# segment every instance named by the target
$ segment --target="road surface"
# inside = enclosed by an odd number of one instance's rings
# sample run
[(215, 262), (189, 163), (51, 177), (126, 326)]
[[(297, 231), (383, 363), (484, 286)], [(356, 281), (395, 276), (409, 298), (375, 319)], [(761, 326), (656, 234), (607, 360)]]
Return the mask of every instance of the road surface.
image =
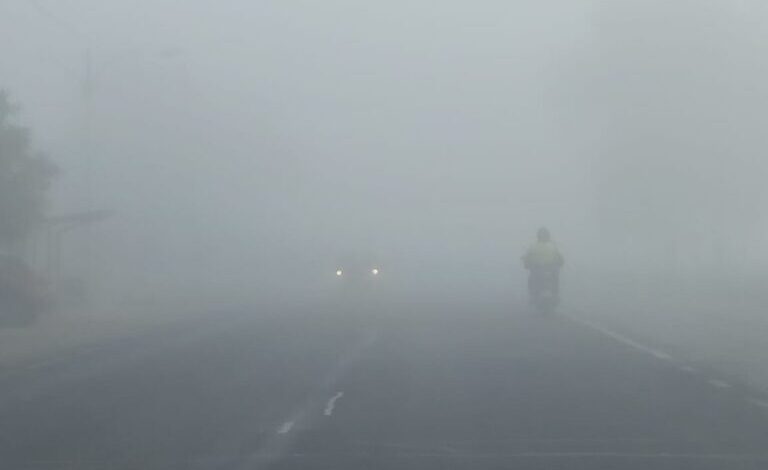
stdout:
[(739, 384), (709, 375), (677, 359), (567, 314), (541, 319), (518, 307), (470, 302), (447, 305), (402, 302), (398, 304), (305, 306), (291, 309), (240, 309), (172, 326), (142, 336), (66, 353), (46, 361), (4, 372), (0, 378), (0, 469), (318, 469), (768, 469), (768, 402)]

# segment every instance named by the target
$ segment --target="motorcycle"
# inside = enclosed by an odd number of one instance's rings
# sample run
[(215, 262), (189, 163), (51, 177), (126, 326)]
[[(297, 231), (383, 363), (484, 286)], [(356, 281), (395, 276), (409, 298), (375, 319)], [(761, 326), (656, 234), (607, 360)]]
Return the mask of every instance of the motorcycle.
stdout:
[(537, 313), (543, 315), (550, 315), (554, 313), (559, 303), (559, 298), (557, 286), (558, 284), (558, 274), (557, 270), (543, 270), (535, 272), (531, 272), (530, 289), (531, 303)]

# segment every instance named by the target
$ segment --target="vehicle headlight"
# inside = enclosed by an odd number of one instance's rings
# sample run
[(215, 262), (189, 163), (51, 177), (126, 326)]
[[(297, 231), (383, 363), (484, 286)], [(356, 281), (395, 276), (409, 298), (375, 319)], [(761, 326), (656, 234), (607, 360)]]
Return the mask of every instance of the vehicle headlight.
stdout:
[(343, 275), (343, 270), (341, 269), (337, 269), (336, 272), (336, 276), (340, 276), (339, 277)]
[(371, 270), (371, 274), (374, 275), (378, 275), (379, 273), (379, 269), (375, 267)]

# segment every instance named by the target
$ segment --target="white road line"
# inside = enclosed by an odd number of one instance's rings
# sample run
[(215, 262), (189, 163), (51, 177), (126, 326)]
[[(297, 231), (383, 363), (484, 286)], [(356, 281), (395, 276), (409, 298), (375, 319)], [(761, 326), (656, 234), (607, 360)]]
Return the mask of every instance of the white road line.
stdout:
[[(642, 345), (618, 333), (614, 332), (594, 323), (567, 314), (563, 316), (575, 322), (612, 338), (617, 341), (633, 348), (651, 355), (659, 359), (675, 363), (675, 359), (667, 353)], [(713, 386), (722, 389), (728, 389), (734, 386), (724, 381), (716, 379), (708, 379), (707, 382)], [(753, 398), (747, 398), (747, 401), (761, 408), (768, 412), (768, 400)], [(689, 373), (697, 373), (697, 370), (690, 366), (683, 364), (676, 365), (679, 369)]]
[(566, 452), (514, 452), (480, 453), (476, 452), (468, 453), (464, 452), (460, 453), (421, 452), (409, 453), (408, 458), (471, 458), (475, 460), (481, 459), (518, 458), (539, 458), (543, 459), (560, 458), (585, 459), (604, 458), (625, 458), (652, 460), (690, 460), (703, 461), (707, 460), (730, 461), (757, 460), (764, 461), (768, 460), (768, 456), (763, 453), (715, 453), (711, 454), (693, 453), (672, 453), (664, 452), (654, 453), (632, 452), (577, 452)]
[(290, 432), (293, 427), (295, 423), (294, 421), (290, 421), (283, 423), (279, 428), (277, 432), (279, 434), (286, 434)]
[(324, 413), (325, 416), (331, 416), (334, 410), (337, 400), (343, 397), (344, 393), (342, 392), (338, 392), (329, 400), (325, 408)]
[(618, 333), (614, 332), (594, 323), (568, 315), (565, 316), (575, 322), (608, 336), (617, 341), (633, 348), (651, 355), (661, 360), (667, 361), (671, 361), (674, 359), (669, 354), (643, 345), (636, 342)]
[(709, 379), (708, 382), (711, 385), (715, 387), (723, 389), (730, 388), (732, 388), (730, 384), (721, 380), (715, 379)]

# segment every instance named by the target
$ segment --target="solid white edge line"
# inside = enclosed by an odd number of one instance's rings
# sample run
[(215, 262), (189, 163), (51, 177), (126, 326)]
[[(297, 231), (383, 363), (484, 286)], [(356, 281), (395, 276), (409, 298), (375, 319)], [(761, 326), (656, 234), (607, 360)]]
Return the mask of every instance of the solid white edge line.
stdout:
[[(664, 361), (674, 361), (674, 358), (668, 354), (640, 344), (618, 333), (614, 332), (592, 322), (578, 318), (564, 313), (565, 317), (577, 323), (610, 337), (615, 340), (639, 351), (644, 352)], [(734, 386), (724, 381), (717, 379), (708, 379), (707, 383), (719, 389), (729, 389)], [(760, 399), (748, 398), (749, 402), (762, 408), (768, 411), (768, 401)], [(685, 372), (696, 373), (696, 371), (693, 367), (682, 364), (677, 367)]]
[(758, 453), (714, 453), (710, 454), (700, 453), (682, 453), (660, 452), (656, 453), (630, 452), (576, 452), (565, 452), (536, 452), (464, 453), (417, 452), (406, 454), (411, 458), (465, 458), (469, 457), (473, 459), (500, 458), (542, 458), (546, 459), (555, 458), (570, 458), (574, 459), (585, 458), (589, 459), (598, 458), (619, 458), (675, 460), (717, 461), (734, 461), (759, 459), (761, 461), (768, 461), (768, 454)]
[(669, 361), (673, 360), (672, 356), (664, 352), (643, 345), (618, 333), (614, 332), (592, 322), (566, 314), (565, 317), (573, 321), (612, 338), (617, 341), (637, 350), (644, 352), (653, 356), (660, 360)]
[(750, 398), (748, 401), (753, 404), (762, 408), (767, 411), (768, 411), (768, 401), (762, 399)]

